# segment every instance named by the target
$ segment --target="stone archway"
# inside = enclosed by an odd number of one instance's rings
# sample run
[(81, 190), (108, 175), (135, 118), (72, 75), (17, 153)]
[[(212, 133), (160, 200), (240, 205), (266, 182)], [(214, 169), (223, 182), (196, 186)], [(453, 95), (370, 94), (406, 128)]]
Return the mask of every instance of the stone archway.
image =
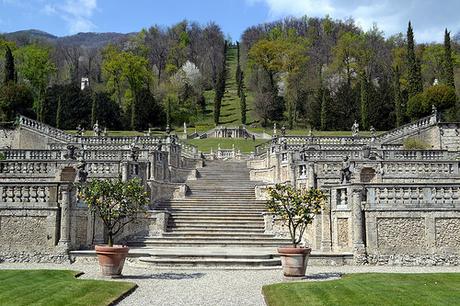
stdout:
[(362, 169), (360, 173), (360, 182), (363, 183), (371, 183), (375, 181), (376, 176), (376, 172), (374, 168), (368, 167), (366, 167)]

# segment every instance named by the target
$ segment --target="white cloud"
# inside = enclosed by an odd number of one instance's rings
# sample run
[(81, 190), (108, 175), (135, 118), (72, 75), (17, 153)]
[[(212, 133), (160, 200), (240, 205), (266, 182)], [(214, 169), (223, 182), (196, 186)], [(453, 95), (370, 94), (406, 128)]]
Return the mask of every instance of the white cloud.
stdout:
[(410, 19), (413, 22), (415, 35), (418, 42), (442, 41), (443, 37), (443, 31), (446, 27), (454, 33), (460, 31), (460, 22), (456, 15), (460, 9), (460, 1), (456, 0), (445, 0), (441, 2), (429, 0), (245, 0), (249, 5), (253, 5), (257, 3), (264, 3), (269, 9), (269, 19), (280, 18), (286, 16), (301, 16), (306, 15), (312, 17), (323, 17), (329, 14), (332, 18), (343, 19), (350, 17), (354, 18), (357, 24), (366, 30), (372, 27), (374, 23), (389, 36), (401, 32), (405, 33), (407, 28), (407, 24)]
[(88, 32), (94, 30), (96, 27), (91, 19), (94, 13), (97, 9), (97, 0), (67, 0), (62, 4), (46, 4), (42, 11), (49, 15), (53, 15), (58, 16), (66, 22), (68, 27), (69, 34), (73, 34), (81, 32)]

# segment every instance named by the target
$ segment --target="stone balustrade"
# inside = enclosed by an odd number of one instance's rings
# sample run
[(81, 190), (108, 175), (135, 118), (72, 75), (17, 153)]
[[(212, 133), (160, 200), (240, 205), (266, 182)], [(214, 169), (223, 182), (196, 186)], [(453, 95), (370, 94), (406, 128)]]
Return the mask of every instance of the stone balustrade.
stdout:
[(43, 161), (44, 162), (34, 161), (26, 161), (22, 162), (12, 161), (0, 161), (0, 177), (7, 176), (12, 176), (21, 175), (27, 177), (38, 175), (41, 176), (54, 176), (56, 172), (56, 163)]
[(416, 208), (420, 207), (431, 208), (439, 208), (443, 207), (450, 208), (455, 207), (460, 208), (460, 184), (453, 183), (451, 184), (400, 184), (396, 185), (392, 184), (384, 184), (365, 186), (366, 198), (366, 209), (391, 208), (408, 208), (412, 207)]
[(37, 183), (39, 182), (28, 183), (20, 182), (22, 183), (14, 182), (15, 183), (2, 182), (0, 185), (0, 207), (5, 206), (12, 206), (7, 204), (27, 206), (31, 206), (43, 204), (44, 205), (46, 204), (50, 206), (57, 205), (58, 198), (57, 193), (59, 185), (58, 183)]
[(63, 157), (62, 151), (58, 150), (31, 150), (11, 149), (6, 150), (0, 150), (0, 153), (2, 153), (6, 160), (55, 160), (62, 159)]
[(76, 137), (72, 135), (68, 134), (61, 130), (48, 125), (26, 117), (20, 115), (18, 123), (22, 127), (27, 128), (43, 134), (49, 137), (51, 137), (57, 140), (67, 142), (76, 142)]
[(431, 115), (420, 119), (414, 122), (412, 122), (382, 134), (376, 137), (376, 141), (380, 143), (384, 143), (396, 140), (410, 135), (420, 130), (431, 126), (437, 123), (437, 114), (435, 113)]

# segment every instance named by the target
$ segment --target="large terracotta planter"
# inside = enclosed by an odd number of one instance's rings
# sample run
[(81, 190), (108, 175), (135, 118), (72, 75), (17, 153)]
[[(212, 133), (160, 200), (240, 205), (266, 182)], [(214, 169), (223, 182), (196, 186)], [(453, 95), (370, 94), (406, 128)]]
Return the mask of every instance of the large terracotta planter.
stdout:
[(102, 275), (107, 276), (114, 277), (121, 276), (121, 274), (129, 249), (128, 247), (119, 245), (115, 245), (112, 247), (105, 245), (96, 245), (95, 247), (96, 253), (98, 257), (100, 267)]
[(291, 277), (300, 277), (305, 276), (308, 258), (311, 252), (310, 248), (288, 246), (278, 247), (278, 252), (281, 258), (284, 276)]

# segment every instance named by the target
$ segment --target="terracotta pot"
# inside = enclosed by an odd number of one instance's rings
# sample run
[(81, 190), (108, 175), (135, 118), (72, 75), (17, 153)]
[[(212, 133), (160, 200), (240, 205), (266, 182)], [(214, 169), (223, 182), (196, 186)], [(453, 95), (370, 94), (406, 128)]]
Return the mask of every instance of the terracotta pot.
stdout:
[(112, 247), (105, 245), (95, 245), (96, 254), (97, 254), (102, 275), (107, 276), (115, 277), (120, 276), (124, 265), (125, 260), (127, 256), (129, 249), (128, 247), (119, 245), (115, 245)]
[(278, 252), (281, 258), (284, 276), (291, 277), (300, 277), (305, 276), (308, 258), (311, 252), (311, 248), (299, 247), (288, 246), (278, 247)]

